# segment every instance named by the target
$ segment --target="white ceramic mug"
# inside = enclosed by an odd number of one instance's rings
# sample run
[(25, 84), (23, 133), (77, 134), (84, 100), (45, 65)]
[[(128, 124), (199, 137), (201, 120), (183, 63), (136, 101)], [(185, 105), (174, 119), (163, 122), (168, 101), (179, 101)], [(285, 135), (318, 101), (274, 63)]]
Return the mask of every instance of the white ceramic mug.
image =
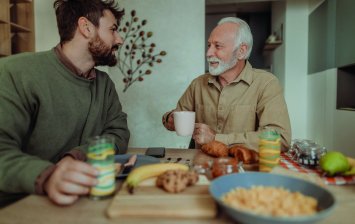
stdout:
[(193, 134), (195, 122), (195, 112), (191, 111), (177, 111), (175, 112), (174, 113), (174, 122), (175, 128), (177, 135), (182, 136), (190, 136)]

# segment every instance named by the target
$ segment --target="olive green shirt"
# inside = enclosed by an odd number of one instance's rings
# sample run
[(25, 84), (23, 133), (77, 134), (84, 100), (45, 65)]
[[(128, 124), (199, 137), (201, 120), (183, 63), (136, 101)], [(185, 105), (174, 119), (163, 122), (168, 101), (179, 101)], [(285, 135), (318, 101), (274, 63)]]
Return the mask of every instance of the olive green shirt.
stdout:
[(95, 71), (97, 75), (95, 79), (90, 80), (77, 76), (60, 61), (54, 50), (36, 53), (25, 53), (7, 57), (0, 59), (0, 207), (18, 197), (22, 194), (35, 193), (35, 183), (41, 173), (49, 167), (56, 163), (67, 153), (74, 150), (79, 150), (85, 153), (87, 141), (90, 137), (98, 135), (109, 135), (115, 138), (118, 153), (126, 153), (130, 134), (127, 124), (127, 115), (123, 111), (113, 82), (106, 73), (98, 70)]
[(217, 79), (217, 77), (210, 74), (205, 74), (198, 77), (192, 82), (178, 102), (176, 110), (192, 111), (196, 111), (196, 123), (203, 123), (208, 125), (216, 131), (215, 140), (220, 141), (228, 145), (233, 144), (244, 144), (248, 147), (258, 149), (259, 134), (261, 129), (268, 127), (276, 129), (281, 134), (282, 140), (282, 145), (284, 150), (289, 147), (291, 139), (291, 129), (287, 106), (284, 99), (283, 90), (279, 83), (278, 79), (272, 74), (262, 70), (255, 69), (247, 62), (241, 74), (232, 82), (228, 85), (222, 88)]

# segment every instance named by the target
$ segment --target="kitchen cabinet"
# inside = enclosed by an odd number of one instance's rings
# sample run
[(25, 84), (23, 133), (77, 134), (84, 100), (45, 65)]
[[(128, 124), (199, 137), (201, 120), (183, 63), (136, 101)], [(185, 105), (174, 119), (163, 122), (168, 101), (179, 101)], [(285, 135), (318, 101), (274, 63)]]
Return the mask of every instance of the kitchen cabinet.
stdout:
[(354, 86), (355, 82), (355, 64), (351, 64), (351, 65), (340, 67), (337, 70), (337, 96), (336, 107), (338, 110), (342, 110), (355, 111), (355, 90)]
[(33, 0), (0, 0), (0, 57), (8, 56), (14, 54), (25, 52), (34, 51), (35, 47), (34, 36), (34, 6)]
[(355, 19), (355, 12), (354, 14), (355, 6), (355, 1), (351, 0), (343, 0), (339, 1), (336, 1), (336, 27), (334, 32), (336, 37), (335, 42), (335, 59), (336, 67), (341, 67), (355, 64), (355, 47), (354, 43), (355, 35), (355, 29), (353, 28)]

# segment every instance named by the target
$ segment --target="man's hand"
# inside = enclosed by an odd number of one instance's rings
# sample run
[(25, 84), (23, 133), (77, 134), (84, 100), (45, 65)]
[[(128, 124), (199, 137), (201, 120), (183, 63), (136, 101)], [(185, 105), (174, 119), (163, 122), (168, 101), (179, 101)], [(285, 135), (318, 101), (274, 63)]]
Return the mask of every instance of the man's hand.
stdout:
[(44, 188), (50, 200), (57, 204), (62, 205), (68, 205), (74, 203), (79, 197), (79, 195), (85, 195), (89, 193), (90, 187), (95, 186), (98, 182), (96, 177), (99, 173), (99, 171), (90, 165), (84, 162), (76, 160), (69, 156), (67, 156), (58, 162), (55, 170), (46, 182)]
[(215, 131), (208, 126), (208, 125), (200, 123), (196, 123), (195, 125), (194, 132), (192, 137), (195, 141), (196, 143), (201, 145), (204, 144), (208, 143), (214, 140), (216, 135)]
[[(168, 112), (163, 116), (163, 124), (167, 130), (168, 129), (170, 131), (175, 131), (174, 120), (174, 112), (175, 110)], [(164, 119), (165, 117), (165, 121)]]

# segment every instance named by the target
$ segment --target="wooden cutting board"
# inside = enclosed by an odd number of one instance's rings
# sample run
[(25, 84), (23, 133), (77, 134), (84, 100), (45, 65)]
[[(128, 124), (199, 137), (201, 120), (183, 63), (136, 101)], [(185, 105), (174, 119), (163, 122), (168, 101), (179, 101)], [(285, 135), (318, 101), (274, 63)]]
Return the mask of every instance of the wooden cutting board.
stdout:
[(188, 187), (184, 191), (177, 194), (168, 193), (161, 189), (155, 186), (155, 179), (151, 179), (146, 181), (135, 189), (134, 194), (129, 194), (125, 185), (123, 185), (120, 191), (116, 194), (107, 210), (107, 213), (110, 218), (129, 217), (129, 216), (136, 217), (150, 217), (173, 218), (212, 218), (216, 216), (217, 212), (216, 205), (213, 199), (209, 194), (208, 189), (208, 185), (202, 180), (196, 185)]

